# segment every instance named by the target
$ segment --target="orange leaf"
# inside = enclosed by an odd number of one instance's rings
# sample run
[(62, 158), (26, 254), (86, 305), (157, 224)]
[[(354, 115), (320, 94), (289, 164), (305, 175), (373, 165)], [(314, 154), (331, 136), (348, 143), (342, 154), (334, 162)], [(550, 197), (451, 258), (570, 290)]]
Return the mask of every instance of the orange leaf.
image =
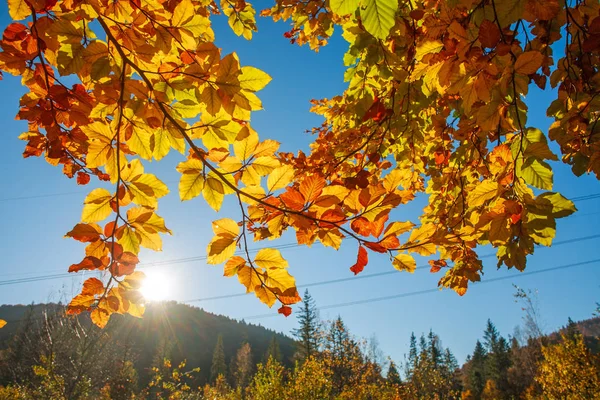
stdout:
[(311, 175), (303, 180), (301, 184), (299, 189), (307, 203), (308, 202), (313, 202), (321, 193), (326, 183), (325, 179), (319, 175)]
[(544, 56), (540, 52), (536, 51), (529, 51), (521, 54), (517, 59), (514, 66), (515, 72), (523, 75), (527, 75), (535, 73), (542, 65), (544, 60)]
[(90, 295), (90, 296), (103, 294), (104, 290), (104, 284), (99, 279), (95, 278), (89, 278), (84, 282), (83, 287), (81, 294), (84, 295)]
[(361, 272), (362, 272), (364, 268), (368, 263), (368, 254), (364, 247), (360, 246), (359, 246), (357, 258), (357, 262), (349, 269), (356, 275)]
[(65, 235), (65, 237), (71, 237), (78, 241), (85, 242), (93, 242), (100, 239), (100, 236), (102, 232), (100, 227), (94, 223), (86, 224), (80, 223), (75, 226), (72, 230)]

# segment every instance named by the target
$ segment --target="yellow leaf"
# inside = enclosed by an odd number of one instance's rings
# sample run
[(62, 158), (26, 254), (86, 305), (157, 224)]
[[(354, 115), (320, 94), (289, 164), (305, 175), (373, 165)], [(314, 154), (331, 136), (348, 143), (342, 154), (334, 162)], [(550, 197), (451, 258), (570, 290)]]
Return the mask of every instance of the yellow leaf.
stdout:
[(132, 199), (133, 202), (140, 205), (149, 206), (153, 208), (157, 208), (157, 199), (164, 196), (169, 192), (168, 187), (153, 174), (142, 174), (132, 179), (128, 187), (133, 196)]
[(291, 182), (294, 176), (294, 170), (292, 166), (288, 165), (284, 165), (277, 168), (272, 171), (267, 180), (267, 186), (269, 193), (287, 186)]
[(195, 6), (191, 0), (183, 0), (178, 2), (173, 12), (172, 20), (172, 26), (179, 27), (183, 25), (188, 21), (192, 19), (195, 14)]
[(341, 16), (349, 14), (353, 14), (359, 6), (360, 0), (330, 0), (329, 4), (332, 11), (337, 14)]
[(233, 143), (233, 147), (235, 156), (238, 160), (242, 162), (253, 155), (259, 141), (258, 134), (254, 130), (250, 130), (248, 136), (241, 140), (237, 140)]
[(150, 143), (151, 137), (151, 133), (147, 130), (140, 127), (136, 125), (133, 128), (131, 137), (126, 142), (129, 148), (136, 153), (142, 158), (147, 160), (151, 160), (153, 154)]
[(407, 232), (411, 230), (415, 225), (411, 222), (402, 222), (396, 221), (388, 225), (384, 232), (384, 236), (387, 236), (392, 235), (397, 236)]
[(286, 268), (288, 266), (288, 262), (282, 257), (280, 251), (275, 249), (268, 248), (266, 249), (261, 249), (257, 254), (254, 261), (255, 264), (263, 268), (268, 269)]
[(240, 268), (245, 265), (246, 261), (246, 260), (241, 257), (237, 256), (232, 256), (226, 263), (224, 269), (224, 276), (229, 277), (236, 275), (239, 269)]
[(158, 233), (153, 233), (143, 229), (138, 229), (137, 232), (140, 238), (140, 245), (149, 249), (156, 251), (162, 251), (162, 239)]
[(125, 287), (129, 290), (131, 289), (135, 290), (140, 289), (143, 285), (145, 278), (146, 280), (146, 275), (141, 271), (136, 271), (131, 274), (126, 276), (121, 284), (122, 285), (127, 286)]
[(213, 178), (209, 177), (206, 181), (206, 183), (202, 192), (204, 198), (209, 206), (218, 212), (223, 202), (224, 198), (224, 189), (223, 184), (220, 180)]
[(223, 262), (232, 257), (235, 252), (236, 246), (236, 242), (235, 238), (219, 236), (215, 236), (211, 241), (208, 246), (207, 251), (208, 255), (207, 262), (209, 264), (219, 264)]
[(259, 143), (255, 150), (255, 157), (268, 156), (272, 156), (278, 150), (280, 145), (279, 142), (269, 139)]
[(203, 164), (200, 160), (192, 158), (187, 161), (179, 163), (177, 167), (178, 172), (182, 173), (179, 185), (179, 193), (181, 201), (189, 200), (199, 195), (204, 188), (205, 180), (204, 182), (203, 168)]
[(232, 238), (236, 238), (239, 234), (239, 227), (237, 223), (233, 220), (228, 218), (224, 218), (212, 222), (212, 228), (214, 233), (219, 236)]
[(468, 195), (468, 201), (470, 206), (475, 207), (482, 205), (487, 201), (496, 197), (498, 194), (500, 187), (498, 182), (487, 180), (476, 184), (475, 188)]
[(262, 287), (262, 282), (256, 271), (251, 267), (244, 265), (239, 268), (237, 273), (238, 279), (247, 289), (247, 293), (254, 292), (257, 287)]
[(271, 269), (266, 272), (266, 277), (264, 281), (265, 285), (270, 288), (274, 289), (275, 293), (282, 293), (287, 291), (287, 290), (295, 287), (295, 280), (286, 269), (278, 268), (280, 269)]
[(257, 298), (263, 303), (270, 307), (275, 303), (277, 299), (276, 297), (272, 292), (272, 291), (266, 288), (261, 286), (257, 286), (256, 288), (255, 286), (255, 293)]
[(8, 0), (9, 15), (14, 21), (22, 20), (30, 16), (31, 16), (32, 12), (31, 8), (25, 0)]
[(271, 156), (262, 156), (258, 157), (253, 161), (252, 166), (256, 172), (260, 176), (265, 176), (272, 172), (276, 168), (280, 166), (280, 162), (275, 157)]
[(124, 226), (126, 227), (121, 231), (120, 237), (118, 238), (118, 242), (123, 248), (124, 252), (130, 252), (135, 254), (139, 253), (140, 240), (138, 236), (135, 231), (128, 226)]
[(256, 68), (247, 66), (241, 68), (241, 73), (238, 78), (241, 88), (247, 90), (254, 92), (258, 91), (264, 88), (271, 80), (270, 76), (264, 72)]
[(326, 246), (332, 247), (339, 251), (342, 242), (343, 236), (337, 229), (323, 229), (318, 232), (318, 237), (322, 244)]
[(444, 45), (441, 41), (436, 40), (434, 41), (427, 41), (418, 46), (416, 51), (415, 58), (419, 62), (425, 55), (430, 54), (438, 53), (443, 49)]
[(95, 308), (91, 311), (90, 315), (92, 322), (97, 326), (101, 328), (104, 328), (108, 322), (110, 317), (110, 315), (108, 311), (104, 309), (99, 308)]
[(81, 218), (82, 222), (95, 222), (103, 220), (111, 214), (112, 210), (110, 206), (110, 203), (113, 197), (110, 192), (105, 189), (97, 188), (87, 195), (86, 199), (84, 201), (84, 205)]
[(169, 229), (166, 228), (164, 219), (150, 209), (143, 207), (137, 207), (135, 208), (130, 208), (127, 212), (127, 218), (129, 223), (136, 229), (142, 229), (151, 233), (156, 233), (160, 232), (165, 233), (171, 233)]
[(416, 262), (412, 256), (402, 253), (398, 253), (395, 257), (392, 263), (394, 267), (400, 271), (407, 271), (414, 274), (416, 267)]

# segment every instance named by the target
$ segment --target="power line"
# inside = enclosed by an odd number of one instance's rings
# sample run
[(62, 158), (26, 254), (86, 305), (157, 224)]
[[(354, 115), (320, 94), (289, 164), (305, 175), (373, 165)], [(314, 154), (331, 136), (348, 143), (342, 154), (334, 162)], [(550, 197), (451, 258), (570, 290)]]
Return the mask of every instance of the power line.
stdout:
[[(320, 281), (298, 286), (299, 288), (311, 287), (339, 283), (352, 280), (359, 280), (395, 274), (399, 271), (394, 270), (382, 272), (323, 281)], [(10, 285), (48, 280), (62, 279), (78, 276), (68, 273), (46, 275), (22, 278), (0, 281), (0, 286)], [(141, 268), (165, 266), (185, 262), (206, 260), (208, 256), (200, 256), (181, 259), (166, 260), (161, 262), (146, 264), (140, 264)], [(187, 300), (183, 303), (195, 302), (199, 302), (245, 296), (248, 293), (237, 293)], [(588, 236), (560, 241), (556, 241), (552, 246), (558, 246), (583, 241), (600, 238), (600, 234)], [(285, 249), (302, 246), (295, 243), (289, 243), (276, 246), (272, 246), (268, 248)], [(493, 257), (496, 253), (489, 253), (480, 257), (481, 259), (486, 258)], [(249, 252), (254, 253), (259, 251), (263, 248), (258, 248), (254, 249), (249, 249)], [(429, 268), (428, 264), (415, 268), (420, 269)], [(234, 254), (245, 254), (241, 250)], [(92, 273), (96, 273), (101, 271), (88, 271)]]
[[(382, 272), (367, 274), (363, 274), (355, 276), (315, 282), (306, 284), (296, 286), (299, 288), (307, 288), (344, 282), (349, 281), (353, 281), (378, 277), (396, 274), (398, 274), (398, 270), (391, 270)], [(231, 298), (242, 297), (251, 294), (249, 293), (237, 293), (233, 294), (229, 294), (193, 299), (182, 301), (184, 303), (192, 303)], [(554, 242), (553, 246), (558, 246), (593, 239), (600, 238), (600, 234)], [(480, 256), (480, 259), (494, 257), (496, 253), (491, 253)], [(418, 270), (430, 268), (430, 265), (422, 265), (415, 268)]]
[[(370, 303), (382, 301), (415, 296), (425, 294), (439, 292), (441, 289), (435, 288), (403, 293), (392, 295), (366, 299), (327, 305), (316, 309), (323, 310)], [(485, 281), (476, 282), (471, 285), (475, 286), (505, 280), (513, 279), (525, 276), (550, 272), (570, 268), (597, 263), (599, 263), (600, 259), (586, 261), (549, 268), (536, 271), (524, 272), (519, 275), (493, 278)], [(263, 314), (246, 317), (241, 319), (243, 320), (258, 319), (272, 317), (280, 315), (276, 313), (270, 313), (268, 314)]]

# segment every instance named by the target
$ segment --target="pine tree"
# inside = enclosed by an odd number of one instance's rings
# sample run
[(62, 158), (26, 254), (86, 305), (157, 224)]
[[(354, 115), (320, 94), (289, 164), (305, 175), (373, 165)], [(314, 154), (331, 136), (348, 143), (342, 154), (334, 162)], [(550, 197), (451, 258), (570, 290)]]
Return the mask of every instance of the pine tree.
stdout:
[(214, 350), (213, 355), (211, 369), (211, 374), (210, 378), (211, 382), (215, 382), (219, 375), (225, 376), (227, 372), (227, 368), (225, 359), (224, 348), (223, 342), (222, 335), (219, 334), (217, 340)]
[(387, 375), (387, 380), (390, 384), (399, 385), (402, 383), (401, 378), (394, 362), (390, 360)]
[(414, 332), (411, 332), (409, 351), (408, 359), (405, 368), (407, 379), (411, 379), (415, 369), (418, 363), (418, 355), (416, 339)]
[(485, 362), (485, 373), (486, 381), (490, 380), (494, 381), (493, 389), (502, 395), (500, 398), (505, 398), (504, 394), (508, 392), (508, 371), (511, 364), (510, 347), (505, 338), (501, 336), (494, 324), (488, 318), (486, 329), (484, 333), (484, 339), (487, 355)]
[(275, 335), (273, 335), (272, 340), (271, 340), (264, 357), (264, 361), (266, 364), (269, 360), (271, 358), (279, 363), (282, 361), (282, 356), (280, 350), (279, 344)]
[(316, 355), (319, 350), (320, 340), (320, 325), (318, 312), (314, 301), (307, 289), (304, 293), (303, 303), (298, 313), (298, 317), (299, 328), (293, 330), (292, 333), (295, 336), (299, 343), (298, 348), (298, 358), (302, 360)]
[(475, 399), (479, 399), (484, 389), (486, 382), (485, 365), (487, 354), (485, 349), (481, 342), (477, 340), (475, 348), (467, 367), (466, 376), (465, 388), (469, 390)]

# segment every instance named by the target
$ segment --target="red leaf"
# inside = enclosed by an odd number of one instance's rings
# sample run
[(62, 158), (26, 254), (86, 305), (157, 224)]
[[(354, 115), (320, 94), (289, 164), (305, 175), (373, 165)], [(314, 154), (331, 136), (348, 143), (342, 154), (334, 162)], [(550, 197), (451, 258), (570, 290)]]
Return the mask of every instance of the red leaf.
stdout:
[(371, 119), (376, 122), (378, 122), (384, 119), (387, 113), (387, 110), (383, 104), (378, 98), (373, 104), (365, 114), (363, 118), (363, 122)]
[(500, 30), (496, 24), (486, 19), (481, 24), (479, 28), (479, 39), (481, 43), (484, 47), (491, 48), (495, 47), (500, 40), (501, 36)]
[(362, 272), (364, 268), (368, 263), (368, 254), (364, 247), (360, 246), (359, 246), (357, 258), (357, 262), (349, 269), (356, 275), (361, 272)]
[(416, 9), (412, 11), (409, 14), (412, 19), (416, 20), (420, 20), (422, 19), (424, 15), (424, 11), (419, 9)]
[(82, 172), (78, 172), (77, 175), (77, 184), (80, 185), (85, 185), (89, 183), (91, 178), (89, 174)]
[(381, 253), (386, 253), (387, 251), (387, 249), (378, 243), (369, 242), (365, 242), (364, 245), (368, 248), (376, 252)]
[(284, 305), (278, 309), (278, 313), (282, 314), (286, 317), (288, 317), (292, 312), (292, 308), (288, 306)]

